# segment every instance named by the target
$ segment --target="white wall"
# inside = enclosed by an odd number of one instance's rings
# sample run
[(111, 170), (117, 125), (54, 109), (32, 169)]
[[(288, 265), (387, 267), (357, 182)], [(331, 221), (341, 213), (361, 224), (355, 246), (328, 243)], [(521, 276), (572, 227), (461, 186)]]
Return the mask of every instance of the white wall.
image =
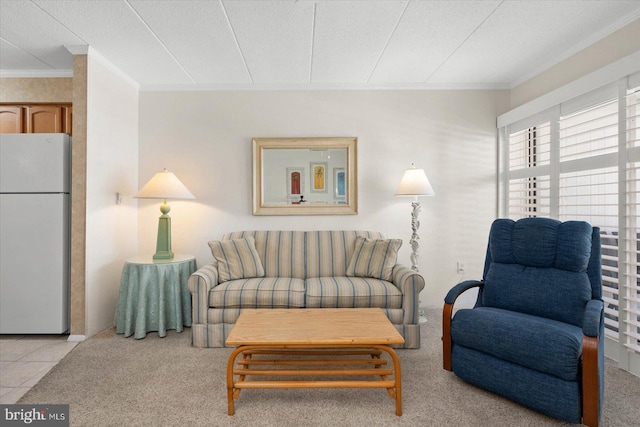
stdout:
[(578, 52), (518, 85), (511, 90), (511, 107), (514, 108), (540, 97), (560, 87), (583, 77), (590, 73), (608, 65), (640, 50), (640, 19), (636, 19), (627, 25), (595, 43), (586, 47)]
[(116, 204), (116, 193), (130, 194), (137, 191), (138, 169), (138, 88), (122, 77), (103, 59), (89, 54), (88, 58), (87, 99), (87, 140), (86, 263), (86, 337), (113, 325), (115, 309), (124, 259), (137, 254), (137, 201), (128, 197), (123, 198), (122, 204)]
[[(156, 172), (165, 167), (174, 172), (196, 197), (195, 201), (172, 201), (173, 252), (196, 254), (199, 267), (212, 261), (207, 241), (218, 239), (226, 232), (247, 229), (365, 229), (381, 231), (389, 236), (404, 239), (399, 261), (409, 265), (411, 199), (393, 197), (405, 169), (413, 162), (425, 170), (437, 195), (422, 200), (419, 268), (428, 283), (421, 297), (422, 306), (440, 307), (449, 288), (461, 279), (455, 270), (457, 260), (466, 264), (466, 278), (481, 278), (489, 227), (497, 212), (496, 117), (509, 107), (509, 91), (223, 91), (218, 92), (141, 92), (139, 114), (139, 181), (142, 185)], [(252, 216), (252, 137), (310, 137), (315, 136), (358, 136), (359, 215), (342, 216)], [(139, 204), (139, 253), (154, 253), (160, 201), (141, 200)], [(137, 191), (129, 186), (131, 196)]]

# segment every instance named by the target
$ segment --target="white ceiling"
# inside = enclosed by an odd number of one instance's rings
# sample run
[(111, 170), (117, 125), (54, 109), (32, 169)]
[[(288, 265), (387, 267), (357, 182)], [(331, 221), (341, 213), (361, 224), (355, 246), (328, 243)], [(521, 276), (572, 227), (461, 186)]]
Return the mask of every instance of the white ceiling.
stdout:
[(511, 88), (640, 17), (640, 1), (580, 0), (431, 1), (423, 0), (362, 1), (246, 0), (173, 1), (165, 0), (0, 0), (0, 76), (71, 76), (72, 54), (64, 47), (88, 46), (140, 85), (141, 89), (322, 88)]

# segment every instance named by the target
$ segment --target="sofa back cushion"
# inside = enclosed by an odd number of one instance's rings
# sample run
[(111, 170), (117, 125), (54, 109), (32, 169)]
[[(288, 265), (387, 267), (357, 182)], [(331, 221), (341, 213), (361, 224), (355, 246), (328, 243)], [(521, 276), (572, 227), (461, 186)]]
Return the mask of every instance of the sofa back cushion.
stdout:
[(386, 236), (378, 232), (364, 231), (341, 231), (306, 231), (306, 277), (341, 277), (346, 276), (346, 271), (355, 249), (355, 242), (358, 237), (363, 237), (371, 239), (382, 239)]
[(265, 273), (261, 260), (256, 250), (254, 237), (250, 236), (245, 236), (243, 238), (209, 242), (212, 254), (217, 262), (220, 283), (232, 280), (263, 277)]
[(304, 279), (311, 277), (341, 277), (346, 276), (346, 271), (355, 249), (355, 242), (358, 237), (363, 237), (371, 239), (385, 239), (383, 233), (368, 231), (260, 231), (253, 230), (232, 232), (223, 235), (222, 240), (238, 239), (249, 236), (254, 237), (256, 249), (265, 270), (265, 277), (290, 277)]
[(364, 277), (375, 278), (387, 281), (392, 281), (393, 268), (396, 264), (397, 260), (397, 253), (402, 244), (402, 240), (398, 239), (370, 239), (362, 237), (357, 237), (355, 245), (355, 250), (346, 272), (346, 276)]
[(255, 240), (256, 250), (262, 262), (265, 272), (265, 277), (289, 277), (303, 279), (305, 278), (305, 231), (253, 231), (239, 231), (226, 234), (222, 237), (222, 240), (236, 239), (248, 236), (252, 236)]

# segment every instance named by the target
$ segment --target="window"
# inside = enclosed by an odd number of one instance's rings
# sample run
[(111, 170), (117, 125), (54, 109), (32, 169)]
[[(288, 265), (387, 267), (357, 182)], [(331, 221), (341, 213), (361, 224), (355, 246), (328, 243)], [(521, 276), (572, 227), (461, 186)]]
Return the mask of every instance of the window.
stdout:
[(640, 147), (640, 87), (636, 87), (628, 92), (626, 99), (626, 144), (628, 153), (627, 176), (627, 203), (626, 222), (627, 230), (626, 235), (627, 239), (626, 250), (626, 285), (623, 289), (623, 301), (626, 303), (622, 321), (624, 325), (623, 336), (621, 344), (627, 349), (637, 354), (640, 353), (640, 156), (638, 151)]
[(600, 228), (603, 274), (603, 297), (605, 308), (605, 331), (606, 351), (621, 363), (622, 367), (640, 376), (640, 125), (640, 85), (627, 91), (629, 79), (625, 78), (620, 81), (606, 86), (501, 128), (501, 157), (503, 161), (500, 177), (501, 216), (517, 219), (525, 217), (550, 217), (562, 220), (584, 220)]
[(550, 123), (546, 122), (509, 134), (509, 169), (514, 178), (509, 183), (508, 213), (510, 217), (549, 216), (550, 190), (550, 178), (546, 169), (540, 168), (550, 165)]

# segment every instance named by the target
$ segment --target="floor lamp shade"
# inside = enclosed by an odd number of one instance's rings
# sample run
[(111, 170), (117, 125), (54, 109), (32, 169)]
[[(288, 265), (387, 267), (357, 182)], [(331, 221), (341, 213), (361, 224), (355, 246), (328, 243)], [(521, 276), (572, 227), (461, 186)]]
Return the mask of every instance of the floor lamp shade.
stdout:
[(396, 196), (413, 196), (414, 198), (411, 223), (412, 227), (412, 233), (410, 241), (410, 245), (412, 249), (412, 253), (410, 257), (413, 270), (418, 271), (417, 263), (418, 257), (418, 241), (419, 237), (417, 231), (419, 227), (418, 215), (420, 211), (420, 204), (418, 200), (418, 196), (433, 196), (435, 193), (423, 169), (416, 169), (412, 163), (412, 167), (406, 170), (396, 192)]
[(162, 214), (159, 219), (157, 239), (156, 252), (153, 257), (154, 260), (171, 259), (174, 255), (171, 248), (171, 219), (169, 215), (170, 207), (167, 202), (167, 199), (179, 200), (190, 199), (195, 199), (195, 197), (174, 174), (166, 169), (155, 174), (140, 190), (135, 197), (149, 199), (162, 199), (163, 203), (160, 208)]
[(423, 169), (418, 169), (413, 167), (406, 170), (396, 192), (396, 196), (430, 196), (434, 195), (433, 189)]

